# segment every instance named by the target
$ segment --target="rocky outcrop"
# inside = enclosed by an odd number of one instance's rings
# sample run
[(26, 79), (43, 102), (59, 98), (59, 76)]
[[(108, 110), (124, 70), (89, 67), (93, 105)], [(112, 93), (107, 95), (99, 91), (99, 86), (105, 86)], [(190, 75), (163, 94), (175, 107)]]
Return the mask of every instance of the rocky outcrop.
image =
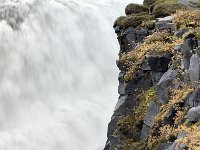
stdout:
[[(199, 133), (195, 135), (195, 132), (200, 132), (200, 100), (199, 79), (200, 81), (199, 60), (200, 62), (198, 42), (200, 38), (197, 33), (192, 37), (187, 35), (190, 31), (190, 24), (182, 24), (185, 28), (180, 28), (181, 19), (187, 18), (191, 11), (192, 16), (198, 16), (197, 10), (190, 10), (185, 12), (181, 12), (176, 15), (166, 16), (149, 21), (155, 25), (152, 29), (138, 25), (138, 27), (128, 26), (123, 26), (123, 20), (121, 24), (115, 24), (114, 27), (120, 45), (119, 60), (117, 60), (117, 65), (120, 71), (118, 79), (119, 83), (118, 91), (119, 97), (114, 113), (108, 126), (107, 141), (104, 150), (162, 150), (185, 149), (191, 149), (191, 143), (198, 148), (200, 141)], [(192, 27), (200, 34), (199, 25)], [(154, 1), (146, 1), (144, 3), (147, 7), (149, 3), (154, 3)], [(193, 25), (198, 20), (194, 19)]]

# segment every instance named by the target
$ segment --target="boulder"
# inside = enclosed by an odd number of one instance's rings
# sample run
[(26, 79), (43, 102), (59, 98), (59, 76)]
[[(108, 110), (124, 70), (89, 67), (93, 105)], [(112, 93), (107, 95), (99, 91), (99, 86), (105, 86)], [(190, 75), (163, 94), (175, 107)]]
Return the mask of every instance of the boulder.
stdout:
[(184, 41), (182, 45), (183, 51), (183, 65), (184, 69), (189, 69), (190, 63), (190, 59), (192, 55), (192, 49), (190, 45), (190, 41), (191, 40), (188, 39), (184, 40)]
[(189, 73), (190, 77), (193, 87), (197, 87), (198, 86), (198, 82), (200, 78), (200, 57), (196, 54), (192, 55), (192, 56), (190, 60)]
[(146, 57), (147, 62), (151, 69), (151, 71), (158, 72), (163, 72), (167, 71), (168, 67), (169, 62), (170, 64), (171, 56), (168, 54), (166, 54), (162, 56), (149, 55), (147, 56)]
[(126, 30), (125, 31), (123, 34), (125, 36), (129, 46), (129, 49), (134, 49), (136, 47), (137, 35), (136, 30), (135, 32), (134, 28), (130, 27)]
[(141, 133), (140, 139), (144, 139), (147, 138), (150, 133), (151, 127), (150, 127), (145, 124), (143, 124), (143, 127)]
[(177, 83), (173, 82), (173, 81), (176, 77), (178, 75), (178, 71), (176, 70), (172, 70), (171, 68), (165, 73), (164, 73), (157, 85), (157, 92), (158, 102), (162, 104), (166, 104), (168, 102), (169, 92), (169, 88), (172, 87), (178, 86)]
[(189, 94), (185, 105), (191, 107), (195, 107), (200, 106), (200, 89), (199, 88), (195, 89), (191, 94)]
[(183, 35), (189, 31), (189, 29), (185, 28), (186, 29), (179, 30), (176, 32), (175, 32), (174, 36), (180, 38), (182, 38)]
[(160, 107), (156, 102), (152, 101), (151, 101), (148, 108), (147, 113), (144, 120), (144, 124), (145, 124), (150, 127), (152, 128), (154, 124), (154, 117), (159, 113), (160, 109)]
[(200, 106), (196, 107), (194, 107), (189, 110), (187, 114), (187, 118), (188, 118), (190, 122), (196, 122), (200, 121)]

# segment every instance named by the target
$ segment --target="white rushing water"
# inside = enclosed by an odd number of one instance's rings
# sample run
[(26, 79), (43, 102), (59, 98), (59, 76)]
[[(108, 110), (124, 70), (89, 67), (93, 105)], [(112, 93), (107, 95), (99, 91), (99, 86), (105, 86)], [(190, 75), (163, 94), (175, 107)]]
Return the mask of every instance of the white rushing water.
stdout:
[(117, 99), (117, 69), (115, 65), (115, 61), (119, 49), (112, 25), (117, 16), (122, 15), (125, 5), (133, 0), (71, 0), (0, 0), (0, 18), (4, 20), (0, 22), (0, 150), (98, 150), (102, 150), (106, 140), (107, 125), (109, 121)]

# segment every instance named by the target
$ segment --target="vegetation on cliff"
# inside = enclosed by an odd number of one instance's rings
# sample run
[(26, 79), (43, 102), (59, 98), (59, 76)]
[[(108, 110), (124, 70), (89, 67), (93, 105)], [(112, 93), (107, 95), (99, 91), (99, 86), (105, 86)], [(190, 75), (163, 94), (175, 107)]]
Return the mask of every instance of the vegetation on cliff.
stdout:
[[(198, 150), (200, 146), (200, 121), (191, 121), (186, 117), (190, 109), (196, 106), (200, 106), (197, 104), (190, 104), (191, 99), (194, 98), (194, 94), (198, 90), (199, 86), (195, 86), (191, 82), (195, 82), (199, 85), (199, 81), (193, 81), (189, 78), (191, 70), (185, 64), (185, 59), (190, 60), (192, 56), (199, 58), (200, 51), (197, 43), (200, 39), (200, 11), (198, 8), (193, 10), (188, 10), (187, 6), (179, 3), (175, 0), (158, 0), (154, 1), (148, 0), (144, 2), (145, 6), (131, 4), (126, 7), (126, 16), (119, 17), (115, 22), (115, 25), (127, 29), (128, 27), (132, 27), (137, 30), (144, 28), (151, 31), (150, 35), (136, 45), (133, 50), (126, 52), (120, 54), (119, 62), (125, 66), (123, 78), (124, 84), (136, 84), (140, 81), (136, 77), (140, 71), (145, 79), (147, 76), (151, 76), (155, 72), (141, 69), (144, 64), (148, 61), (147, 59), (149, 56), (158, 57), (168, 54), (173, 57), (170, 58), (169, 68), (177, 73), (173, 78), (172, 72), (168, 77), (166, 71), (160, 72), (162, 75), (159, 82), (153, 83), (149, 89), (142, 89), (138, 88), (134, 93), (136, 102), (136, 105), (133, 109), (131, 114), (123, 117), (118, 121), (115, 136), (119, 137), (119, 142), (124, 150), (140, 150), (145, 149), (158, 150), (163, 143), (174, 145), (174, 149), (180, 149), (180, 147), (191, 150)], [(164, 17), (169, 15), (173, 17), (172, 24), (176, 27), (175, 32), (181, 34), (180, 36), (168, 30), (156, 31), (154, 19), (158, 17)], [(145, 117), (148, 117), (148, 110), (152, 101), (159, 105), (159, 112), (154, 117), (152, 127), (147, 127), (151, 129), (147, 136), (141, 136), (145, 125)], [(162, 89), (161, 85), (163, 81), (165, 89)], [(159, 94), (160, 90), (163, 95)], [(148, 14), (148, 10), (150, 10), (150, 14)], [(163, 98), (166, 101), (162, 102)], [(188, 51), (184, 52), (186, 48)], [(193, 46), (190, 44), (196, 44)], [(187, 47), (184, 49), (184, 45)]]

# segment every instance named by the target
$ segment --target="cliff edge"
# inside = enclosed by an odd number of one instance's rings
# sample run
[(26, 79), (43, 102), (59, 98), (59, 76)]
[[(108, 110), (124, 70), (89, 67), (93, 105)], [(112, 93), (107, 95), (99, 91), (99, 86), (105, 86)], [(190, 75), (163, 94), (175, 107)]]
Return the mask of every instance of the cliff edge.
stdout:
[(178, 0), (145, 0), (143, 5), (135, 4), (129, 4), (125, 9), (126, 16), (122, 16), (117, 19), (113, 26), (117, 35), (120, 46), (119, 57), (117, 61), (117, 66), (120, 71), (118, 79), (119, 81), (118, 93), (120, 95), (110, 122), (108, 126), (108, 131), (107, 135), (108, 139), (104, 150), (182, 150), (186, 149), (193, 150), (200, 150), (200, 86), (199, 88), (200, 73), (200, 1)]

